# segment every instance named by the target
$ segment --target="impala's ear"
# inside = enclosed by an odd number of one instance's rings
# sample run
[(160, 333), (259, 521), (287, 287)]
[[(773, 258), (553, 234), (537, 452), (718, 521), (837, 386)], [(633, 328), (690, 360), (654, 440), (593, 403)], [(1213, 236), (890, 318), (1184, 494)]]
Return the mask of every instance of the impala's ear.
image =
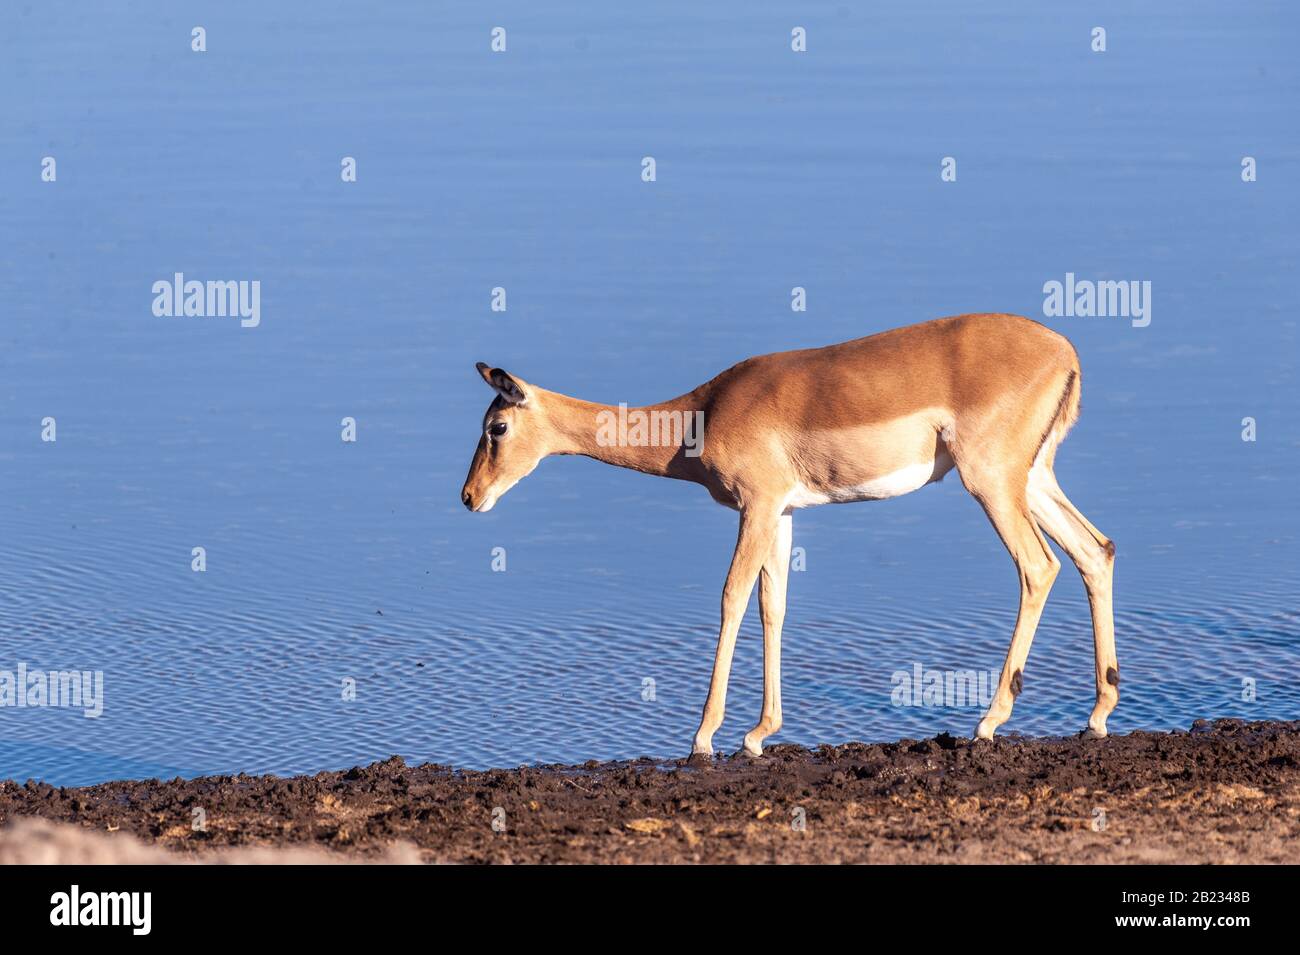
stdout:
[(503, 399), (512, 404), (519, 405), (525, 404), (527, 400), (527, 395), (519, 382), (500, 368), (493, 368), (482, 362), (477, 362), (476, 368), (484, 379)]

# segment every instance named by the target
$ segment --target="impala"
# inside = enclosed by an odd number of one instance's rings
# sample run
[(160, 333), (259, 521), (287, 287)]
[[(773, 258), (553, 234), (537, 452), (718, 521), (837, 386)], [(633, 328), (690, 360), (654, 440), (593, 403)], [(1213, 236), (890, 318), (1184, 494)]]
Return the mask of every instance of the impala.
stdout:
[(617, 410), (545, 390), (482, 362), (476, 368), (497, 394), (483, 418), (482, 432), (461, 496), (470, 511), (489, 511), (501, 496), (551, 454), (577, 454), (643, 472), (702, 484), (716, 501), (739, 512), (739, 534), (722, 595), (720, 631), (708, 694), (692, 754), (712, 754), (712, 737), (722, 722), (735, 639), (756, 580), (759, 584), (764, 656), (762, 717), (742, 742), (745, 753), (761, 756), (763, 740), (781, 727), (780, 642), (785, 609), (793, 511), (805, 506), (893, 498), (939, 480), (955, 466), (966, 490), (978, 501), (1013, 559), (1019, 578), (1019, 612), (993, 700), (975, 732), (987, 740), (1010, 716), (1045, 599), (1061, 565), (1043, 536), (1054, 539), (1082, 575), (1090, 606), (1094, 639), (1096, 699), (1085, 733), (1101, 738), (1118, 699), (1119, 676), (1114, 646), (1112, 599), (1114, 546), (1066, 497), (1052, 472), (1057, 447), (1079, 415), (1080, 371), (1077, 354), (1068, 340), (1034, 321), (1015, 315), (975, 314), (939, 319), (821, 348), (774, 353), (742, 361), (684, 396), (638, 410), (673, 413), (704, 423), (703, 439), (693, 456), (679, 443), (638, 444), (598, 440), (598, 423)]

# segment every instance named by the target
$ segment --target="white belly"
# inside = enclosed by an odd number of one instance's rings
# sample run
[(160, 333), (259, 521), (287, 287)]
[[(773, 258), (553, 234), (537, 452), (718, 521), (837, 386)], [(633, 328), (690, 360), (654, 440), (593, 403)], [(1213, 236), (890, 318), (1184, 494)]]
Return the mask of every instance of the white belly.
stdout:
[(903, 495), (941, 478), (952, 466), (952, 460), (945, 455), (941, 455), (938, 459), (927, 462), (920, 462), (861, 484), (825, 491), (811, 489), (798, 482), (787, 497), (786, 510), (830, 503), (844, 503), (871, 500), (881, 500)]

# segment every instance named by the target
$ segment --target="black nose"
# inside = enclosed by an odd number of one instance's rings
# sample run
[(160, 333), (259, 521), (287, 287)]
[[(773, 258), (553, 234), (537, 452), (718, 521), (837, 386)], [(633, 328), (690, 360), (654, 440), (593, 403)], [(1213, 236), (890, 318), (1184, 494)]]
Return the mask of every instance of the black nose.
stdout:
[(473, 504), (472, 497), (468, 491), (462, 491), (462, 501), (467, 508), (472, 510)]

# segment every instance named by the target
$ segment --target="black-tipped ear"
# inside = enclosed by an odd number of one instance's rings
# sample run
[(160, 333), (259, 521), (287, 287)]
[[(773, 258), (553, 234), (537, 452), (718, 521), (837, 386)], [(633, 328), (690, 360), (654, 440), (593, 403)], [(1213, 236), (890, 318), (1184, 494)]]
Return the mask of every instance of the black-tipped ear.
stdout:
[(485, 381), (504, 399), (511, 404), (523, 405), (527, 400), (527, 395), (519, 382), (503, 370), (499, 368), (493, 368), (482, 362), (477, 362), (476, 368)]

